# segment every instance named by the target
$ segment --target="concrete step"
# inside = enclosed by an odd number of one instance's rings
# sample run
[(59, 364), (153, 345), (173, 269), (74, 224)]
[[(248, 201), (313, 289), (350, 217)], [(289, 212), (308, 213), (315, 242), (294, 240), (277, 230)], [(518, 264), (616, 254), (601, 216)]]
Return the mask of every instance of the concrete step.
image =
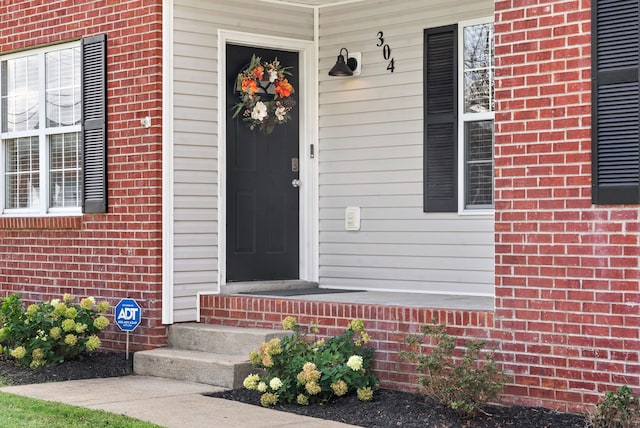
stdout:
[(246, 328), (212, 325), (197, 323), (181, 323), (172, 325), (169, 329), (168, 342), (169, 348), (224, 354), (240, 355), (247, 359), (250, 352), (255, 350), (260, 344), (276, 337), (284, 337), (288, 332), (253, 328)]
[(134, 356), (134, 374), (146, 375), (207, 384), (229, 388), (239, 388), (247, 375), (256, 371), (250, 364), (248, 358), (249, 353), (259, 347), (260, 344), (273, 338), (286, 336), (289, 332), (252, 328), (244, 328), (193, 323), (182, 323), (169, 326), (168, 347), (136, 352)]
[(135, 352), (134, 357), (134, 373), (138, 375), (146, 375), (212, 385), (227, 388), (240, 388), (245, 377), (255, 371), (247, 360), (246, 356), (211, 353), (198, 351), (164, 348), (160, 348), (151, 350)]

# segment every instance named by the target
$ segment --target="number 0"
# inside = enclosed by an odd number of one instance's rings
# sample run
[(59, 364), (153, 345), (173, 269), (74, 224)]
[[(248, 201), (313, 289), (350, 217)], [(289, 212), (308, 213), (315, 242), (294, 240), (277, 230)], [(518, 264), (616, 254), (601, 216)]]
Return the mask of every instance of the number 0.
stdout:
[(386, 43), (383, 47), (383, 56), (385, 60), (389, 60), (390, 58), (391, 53), (391, 49), (389, 45), (387, 44)]

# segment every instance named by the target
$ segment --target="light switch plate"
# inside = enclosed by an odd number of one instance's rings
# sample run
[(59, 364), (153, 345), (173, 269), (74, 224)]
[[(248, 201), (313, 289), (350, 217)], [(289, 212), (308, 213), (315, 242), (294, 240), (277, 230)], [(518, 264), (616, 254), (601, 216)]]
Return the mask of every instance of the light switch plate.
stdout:
[(352, 231), (356, 231), (360, 230), (361, 216), (361, 211), (360, 207), (347, 207), (345, 211), (345, 230)]

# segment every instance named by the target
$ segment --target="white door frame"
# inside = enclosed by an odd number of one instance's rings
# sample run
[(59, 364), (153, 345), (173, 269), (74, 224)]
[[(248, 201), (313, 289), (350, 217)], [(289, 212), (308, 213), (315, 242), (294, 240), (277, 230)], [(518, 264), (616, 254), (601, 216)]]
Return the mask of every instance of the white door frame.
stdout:
[[(227, 205), (226, 184), (226, 116), (230, 113), (226, 111), (226, 44), (235, 44), (262, 48), (295, 51), (299, 53), (300, 78), (298, 91), (299, 123), (300, 182), (300, 221), (299, 264), (300, 279), (311, 281), (318, 281), (318, 241), (317, 146), (317, 69), (317, 56), (313, 42), (301, 40), (232, 31), (220, 29), (218, 33), (218, 184), (218, 293), (226, 283), (226, 209)], [(311, 145), (315, 146), (315, 158), (311, 157)]]

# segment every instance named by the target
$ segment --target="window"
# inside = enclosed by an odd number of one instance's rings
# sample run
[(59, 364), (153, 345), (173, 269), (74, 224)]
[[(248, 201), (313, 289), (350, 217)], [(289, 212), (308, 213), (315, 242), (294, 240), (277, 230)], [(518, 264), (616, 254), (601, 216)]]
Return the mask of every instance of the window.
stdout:
[(462, 85), (461, 95), (462, 101), (462, 108), (460, 125), (463, 129), (459, 143), (463, 147), (464, 163), (462, 170), (464, 175), (463, 190), (464, 199), (461, 205), (464, 210), (493, 209), (493, 145), (494, 99), (493, 71), (494, 67), (493, 34), (493, 24), (484, 22), (474, 24), (462, 25), (461, 53), (462, 57), (459, 80)]
[(592, 3), (592, 62), (593, 91), (592, 102), (592, 203), (597, 204), (640, 204), (640, 28), (640, 0), (599, 0)]
[(80, 210), (82, 200), (81, 159), (82, 152), (79, 142), (81, 127), (80, 72), (80, 44), (74, 44), (25, 54), (5, 59), (0, 63), (1, 85), (0, 93), (2, 133), (5, 157), (4, 168), (5, 193), (4, 208), (5, 213), (17, 212), (40, 213), (46, 209), (51, 212), (61, 209), (68, 211)]
[(489, 20), (481, 20), (425, 30), (424, 57), (425, 65), (424, 92), (425, 96), (424, 165), (424, 212), (482, 212), (493, 208), (493, 148), (494, 96), (493, 73), (494, 68), (493, 25)]
[(106, 208), (106, 166), (104, 160), (106, 138), (105, 67), (105, 37), (97, 36), (78, 42), (21, 52), (0, 57), (0, 187), (2, 194), (0, 205), (2, 214), (15, 215), (36, 215), (89, 212), (104, 212)]

